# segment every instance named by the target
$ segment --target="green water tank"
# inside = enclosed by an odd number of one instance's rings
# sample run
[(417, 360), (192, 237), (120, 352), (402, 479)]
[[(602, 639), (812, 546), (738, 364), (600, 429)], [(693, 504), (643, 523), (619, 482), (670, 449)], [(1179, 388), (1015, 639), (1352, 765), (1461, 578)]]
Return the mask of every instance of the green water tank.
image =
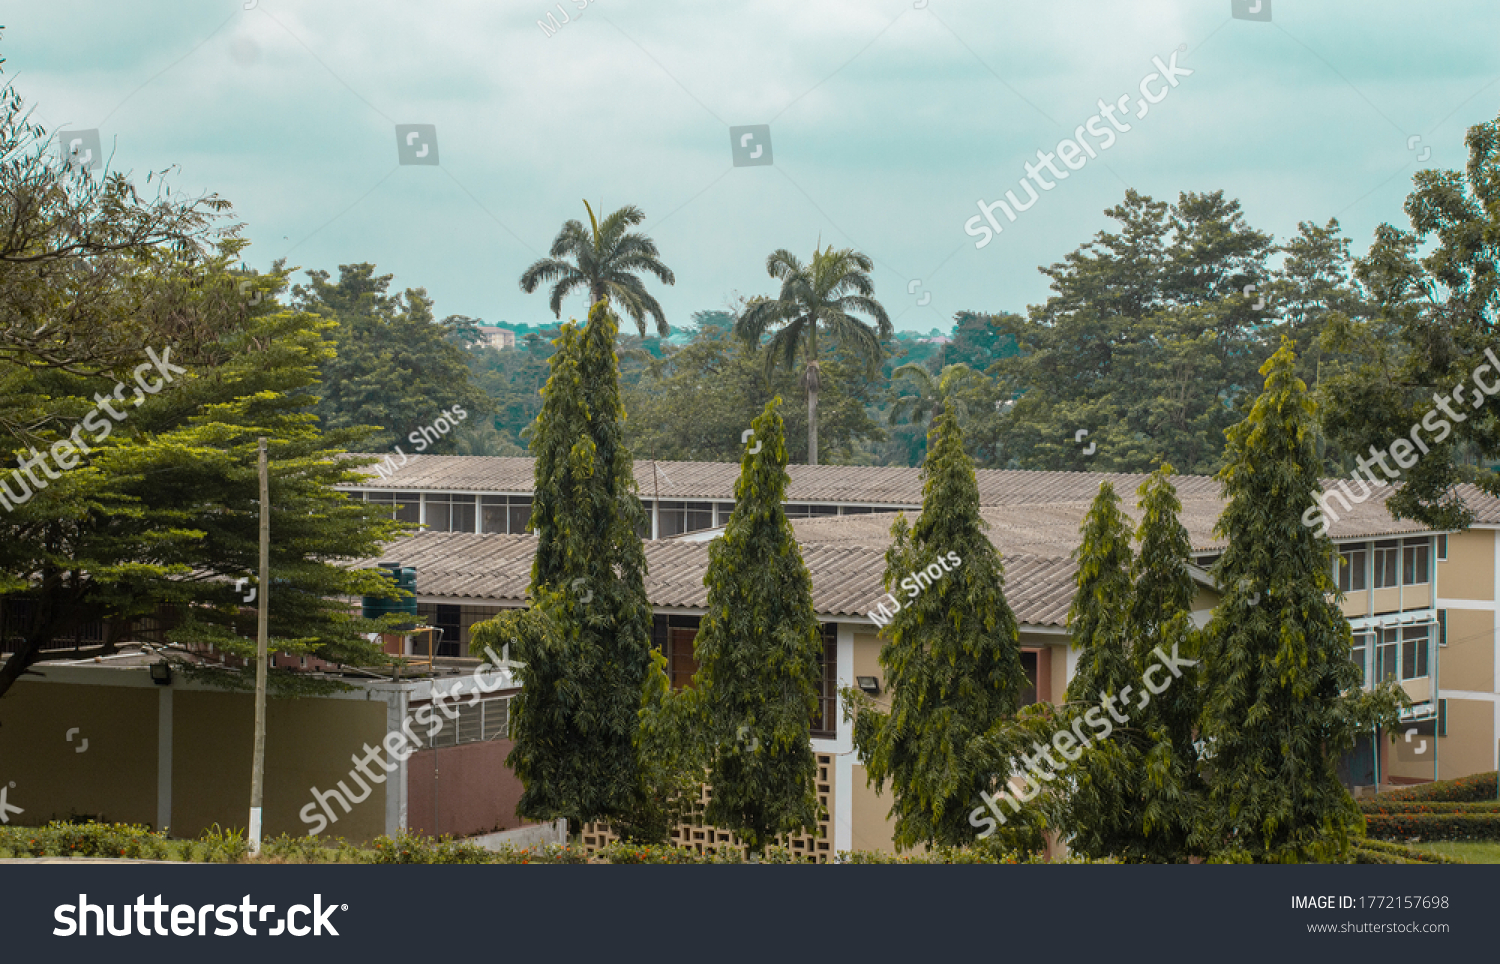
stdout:
[(379, 565), (394, 579), (397, 588), (412, 594), (399, 600), (373, 596), (363, 596), (363, 617), (369, 619), (376, 619), (388, 614), (397, 613), (405, 613), (415, 617), (417, 613), (416, 590), (416, 568), (406, 567), (398, 563), (390, 563)]

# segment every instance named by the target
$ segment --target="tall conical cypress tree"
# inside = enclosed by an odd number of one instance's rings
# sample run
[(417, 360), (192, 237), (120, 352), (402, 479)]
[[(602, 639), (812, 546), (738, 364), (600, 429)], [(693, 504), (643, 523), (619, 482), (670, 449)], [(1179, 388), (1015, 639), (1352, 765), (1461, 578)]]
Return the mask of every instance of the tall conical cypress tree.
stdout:
[(1210, 799), (1201, 836), (1217, 859), (1260, 862), (1342, 861), (1362, 822), (1360, 812), (1336, 776), (1337, 761), (1353, 745), (1359, 724), (1351, 692), (1358, 693), (1359, 674), (1351, 658), (1351, 630), (1334, 599), (1332, 543), (1300, 521), (1320, 490), (1312, 403), (1295, 371), (1292, 342), (1284, 336), (1281, 347), (1263, 367), (1266, 386), (1247, 419), (1229, 430), (1226, 465), (1219, 474), (1227, 504), (1215, 530), (1228, 543), (1213, 572), (1224, 593), (1204, 634), (1203, 671), (1207, 686), (1203, 733), (1211, 740)]
[(1084, 750), (1065, 808), (1064, 826), (1071, 832), (1070, 847), (1077, 853), (1097, 857), (1112, 856), (1128, 862), (1178, 862), (1190, 854), (1189, 841), (1202, 797), (1192, 736), (1199, 706), (1197, 682), (1179, 663), (1191, 660), (1194, 640), (1189, 616), (1195, 588), (1187, 568), (1190, 544), (1177, 516), (1181, 506), (1169, 481), (1171, 466), (1163, 466), (1137, 489), (1143, 515), (1139, 529), (1140, 553), (1131, 561), (1128, 527), (1106, 482), (1084, 526), (1085, 538), (1080, 550), (1079, 588), (1070, 622), (1075, 641), (1089, 648), (1068, 694), (1076, 712), (1111, 695), (1121, 695), (1121, 715), (1127, 719)]
[[(1204, 693), (1201, 669), (1183, 667), (1181, 676), (1172, 673), (1169, 684), (1139, 714), (1147, 748), (1137, 775), (1141, 803), (1136, 814), (1137, 841), (1122, 857), (1147, 862), (1177, 862), (1203, 853), (1193, 840), (1206, 795), (1195, 744)], [(1181, 504), (1170, 478), (1175, 470), (1165, 463), (1137, 489), (1142, 516), (1137, 533), (1139, 548), (1134, 570), (1134, 592), (1127, 619), (1128, 632), (1133, 643), (1133, 667), (1149, 690), (1155, 687), (1147, 674), (1152, 665), (1164, 665), (1160, 654), (1193, 660), (1200, 654), (1200, 638), (1190, 619), (1196, 586), (1189, 570), (1192, 543), (1180, 519)]]
[(1124, 618), (1131, 601), (1132, 525), (1120, 508), (1119, 499), (1110, 481), (1103, 482), (1081, 526), (1082, 540), (1074, 555), (1077, 565), (1075, 595), (1067, 618), (1071, 645), (1080, 652), (1075, 673), (1067, 689), (1068, 703), (1095, 703), (1102, 694), (1117, 693), (1137, 678), (1130, 663), (1131, 649)]
[(857, 707), (854, 740), (878, 793), (888, 780), (893, 786), (894, 843), (903, 849), (922, 844), (958, 846), (974, 842), (976, 824), (969, 821), (972, 808), (997, 781), (987, 735), (1013, 717), (1027, 680), (1021, 662), (1016, 620), (1004, 596), (1004, 575), (1000, 557), (984, 531), (973, 464), (965, 452), (956, 414), (947, 410), (934, 422), (922, 471), (924, 497), (922, 513), (913, 529), (898, 515), (886, 559), (885, 588), (894, 597), (901, 590), (900, 608), (883, 632), (889, 640), (879, 653), (892, 703), (889, 715), (878, 711), (856, 691), (845, 690), (845, 700)]
[[(633, 745), (650, 657), (651, 613), (644, 589), (645, 558), (638, 532), (647, 519), (633, 479), (633, 460), (625, 445), (614, 348), (618, 325), (603, 299), (592, 306), (586, 327), (563, 326), (533, 440), (536, 482), (531, 527), (539, 536), (529, 593), (546, 632), (517, 632), (513, 658), (525, 665), (518, 673), (524, 686), (512, 705), (511, 733), (516, 745), (507, 761), (525, 784), (517, 812), (537, 820), (563, 816), (579, 824), (629, 814), (639, 801), (640, 785)], [(511, 629), (502, 618), (482, 640), (507, 641)]]
[[(1131, 774), (1140, 754), (1140, 734), (1129, 714), (1134, 710), (1129, 693), (1140, 690), (1125, 619), (1132, 597), (1131, 523), (1122, 511), (1112, 483), (1103, 482), (1081, 526), (1082, 539), (1073, 556), (1077, 563), (1076, 589), (1067, 620), (1071, 644), (1079, 653), (1075, 674), (1067, 689), (1067, 712), (1060, 733), (1094, 707), (1109, 706), (1116, 723), (1097, 729), (1079, 751), (1069, 747), (1077, 761), (1070, 768), (1069, 792), (1063, 795), (1060, 820), (1074, 851), (1095, 857), (1119, 854), (1129, 834), (1133, 790)], [(1117, 708), (1112, 701), (1118, 696), (1125, 704)]]
[(704, 818), (711, 824), (732, 828), (753, 850), (762, 850), (776, 835), (815, 828), (819, 806), (815, 790), (816, 761), (810, 743), (810, 723), (818, 707), (822, 646), (811, 581), (783, 508), (787, 457), (778, 396), (752, 423), (756, 445), (744, 455), (735, 492), (736, 504), (723, 536), (710, 544), (707, 609), (694, 645), (700, 668), (695, 680), (714, 747), (708, 780), (713, 792)]

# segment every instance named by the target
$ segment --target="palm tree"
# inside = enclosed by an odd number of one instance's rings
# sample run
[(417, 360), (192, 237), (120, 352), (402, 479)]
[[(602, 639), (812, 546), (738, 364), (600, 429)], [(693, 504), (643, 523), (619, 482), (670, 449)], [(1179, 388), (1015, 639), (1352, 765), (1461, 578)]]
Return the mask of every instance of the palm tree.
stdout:
[[(782, 283), (778, 298), (757, 297), (750, 300), (735, 323), (735, 333), (752, 346), (758, 346), (767, 329), (778, 328), (765, 348), (765, 365), (768, 378), (779, 361), (794, 370), (799, 345), (804, 353), (803, 383), (808, 397), (808, 464), (817, 465), (817, 404), (820, 381), (818, 354), (818, 326), (836, 338), (841, 346), (864, 360), (872, 377), (878, 373), (883, 356), (882, 341), (891, 337), (893, 329), (885, 308), (873, 298), (873, 283), (868, 275), (874, 264), (868, 256), (849, 249), (834, 250), (831, 245), (821, 250), (816, 247), (811, 262), (805, 265), (787, 249), (778, 249), (767, 258), (767, 273)], [(875, 327), (850, 315), (855, 311), (874, 318)]]
[(896, 397), (887, 422), (895, 426), (909, 407), (913, 424), (930, 415), (929, 426), (950, 404), (958, 414), (966, 409), (958, 394), (967, 384), (983, 384), (983, 377), (964, 362), (946, 365), (936, 379), (925, 366), (917, 363), (907, 363), (895, 369), (892, 375), (893, 384), (908, 376), (918, 394)]
[(519, 279), (522, 290), (530, 295), (540, 283), (551, 283), (549, 306), (560, 319), (562, 300), (576, 289), (586, 287), (590, 306), (608, 297), (635, 321), (642, 338), (646, 333), (645, 316), (649, 313), (655, 320), (659, 335), (664, 338), (671, 332), (659, 302), (647, 292), (637, 272), (650, 272), (666, 285), (675, 284), (674, 273), (659, 260), (658, 248), (648, 236), (625, 230), (646, 220), (643, 211), (631, 204), (614, 211), (600, 225), (586, 200), (592, 231), (575, 219), (566, 222), (554, 240), (548, 256), (530, 265)]

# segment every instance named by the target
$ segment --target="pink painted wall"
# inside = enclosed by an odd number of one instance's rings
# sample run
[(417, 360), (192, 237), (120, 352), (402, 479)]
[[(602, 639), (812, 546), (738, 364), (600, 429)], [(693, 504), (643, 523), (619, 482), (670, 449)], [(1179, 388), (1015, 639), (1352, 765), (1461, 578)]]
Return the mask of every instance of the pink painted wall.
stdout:
[(504, 763), (513, 746), (511, 740), (493, 740), (419, 751), (408, 758), (408, 828), (433, 836), (445, 834), (460, 837), (516, 828), (533, 822), (521, 820), (515, 811), (523, 789), (521, 782)]

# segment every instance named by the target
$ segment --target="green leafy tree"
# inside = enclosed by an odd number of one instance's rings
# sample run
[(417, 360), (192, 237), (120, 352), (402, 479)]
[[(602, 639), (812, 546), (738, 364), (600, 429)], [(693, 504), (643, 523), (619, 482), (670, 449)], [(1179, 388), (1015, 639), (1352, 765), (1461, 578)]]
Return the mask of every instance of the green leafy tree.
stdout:
[[(361, 481), (360, 463), (337, 456), (360, 436), (352, 431), (319, 432), (314, 414), (317, 364), (332, 356), (319, 319), (267, 300), (252, 310), (238, 294), (240, 279), (225, 268), (227, 253), (191, 274), (146, 263), (128, 283), (153, 294), (148, 303), (173, 306), (167, 318), (148, 313), (136, 321), (144, 331), (161, 324), (161, 340), (142, 356), (150, 370), (137, 381), (134, 365), (101, 376), (79, 376), (0, 364), (0, 380), (17, 393), (10, 400), (37, 414), (24, 435), (6, 433), (4, 447), (34, 467), (3, 480), (13, 486), (32, 478), (37, 486), (0, 517), (0, 573), (0, 592), (19, 621), (12, 654), (0, 671), (0, 694), (48, 650), (89, 621), (106, 620), (107, 637), (84, 655), (105, 655), (141, 633), (246, 659), (254, 656), (254, 618), (232, 583), (257, 570), (259, 509), (257, 438), (269, 437), (272, 502), (270, 641), (271, 650), (364, 667), (390, 662), (363, 634), (381, 627), (348, 613), (348, 597), (390, 594), (389, 581), (374, 571), (350, 569), (348, 562), (376, 556), (401, 528), (376, 507), (350, 500), (333, 486)], [(189, 672), (221, 686), (244, 686), (249, 679), (240, 669), (213, 666)], [(290, 674), (273, 670), (270, 683), (277, 691), (297, 688)], [(37, 470), (33, 455), (45, 448), (59, 467)], [(169, 629), (147, 630), (143, 622), (165, 615)]]
[(905, 593), (892, 620), (881, 632), (888, 638), (879, 655), (890, 697), (890, 712), (881, 712), (860, 692), (846, 688), (842, 695), (855, 724), (854, 741), (878, 794), (889, 781), (893, 791), (894, 843), (902, 850), (923, 844), (959, 846), (973, 841), (977, 824), (971, 823), (971, 809), (997, 779), (988, 739), (1013, 718), (1028, 681), (1021, 663), (1017, 623), (1004, 595), (1004, 573), (999, 555), (985, 533), (973, 464), (963, 450), (963, 436), (954, 412), (943, 412), (932, 428), (928, 457), (922, 467), (924, 507), (914, 528), (898, 513), (883, 582), (889, 594)]
[[(0, 363), (16, 367), (64, 371), (77, 375), (99, 374), (137, 363), (150, 339), (158, 336), (173, 299), (185, 297), (186, 287), (136, 282), (173, 273), (187, 279), (217, 256), (221, 243), (236, 242), (237, 230), (225, 225), (230, 202), (213, 194), (195, 197), (173, 192), (159, 173), (148, 176), (144, 191), (124, 173), (109, 170), (108, 161), (97, 172), (63, 158), (55, 134), (33, 120), (33, 111), (13, 85), (0, 83), (0, 215), (6, 228), (0, 240)], [(0, 394), (0, 420), (6, 417), (8, 394)], [(225, 299), (225, 291), (209, 287), (210, 295)], [(236, 301), (232, 287), (226, 301)]]
[(539, 535), (529, 594), (538, 614), (521, 628), (513, 617), (476, 632), (478, 641), (507, 640), (506, 632), (520, 627), (513, 649), (523, 687), (513, 704), (511, 727), (515, 746), (507, 761), (525, 785), (517, 812), (538, 819), (565, 817), (578, 824), (627, 816), (638, 808), (641, 783), (633, 744), (650, 660), (651, 611), (644, 591), (645, 557), (637, 532), (646, 522), (623, 437), (624, 410), (619, 399), (614, 348), (618, 328), (606, 301), (595, 302), (586, 326), (564, 325), (534, 435), (536, 485), (530, 527)]
[[(743, 450), (741, 435), (772, 397), (791, 395), (797, 388), (794, 376), (784, 371), (774, 372), (768, 383), (755, 353), (739, 342), (712, 331), (648, 365), (635, 385), (624, 394), (632, 416), (626, 428), (635, 456), (674, 460), (726, 461), (739, 457)], [(884, 440), (884, 434), (869, 412), (869, 383), (863, 376), (861, 364), (837, 349), (823, 365), (820, 417), (824, 447), (834, 461), (849, 462), (860, 442)], [(785, 418), (784, 431), (792, 442), (807, 437), (806, 412), (793, 411)]]
[[(767, 273), (782, 284), (777, 298), (756, 297), (747, 302), (736, 323), (735, 333), (749, 344), (758, 347), (767, 331), (776, 330), (764, 349), (767, 378), (779, 362), (791, 369), (795, 367), (799, 348), (803, 356), (802, 385), (806, 393), (808, 413), (808, 464), (818, 464), (818, 400), (822, 382), (818, 341), (820, 326), (854, 356), (863, 361), (871, 378), (878, 372), (883, 355), (882, 341), (891, 337), (893, 329), (885, 308), (873, 297), (874, 285), (868, 274), (874, 267), (869, 256), (847, 249), (835, 250), (831, 247), (816, 250), (807, 265), (786, 249), (778, 249), (767, 258)], [(874, 327), (853, 316), (855, 312), (874, 318)]]
[(1411, 518), (1437, 530), (1465, 528), (1474, 518), (1455, 486), (1470, 481), (1491, 494), (1500, 493), (1500, 476), (1489, 470), (1500, 457), (1500, 412), (1485, 402), (1496, 383), (1494, 372), (1478, 373), (1499, 346), (1494, 333), (1500, 316), (1500, 272), (1497, 268), (1497, 240), (1500, 235), (1500, 121), (1499, 117), (1467, 131), (1468, 163), (1463, 171), (1422, 170), (1405, 204), (1411, 231), (1381, 224), (1368, 254), (1357, 262), (1355, 273), (1370, 301), (1369, 317), (1331, 326), (1323, 341), (1350, 356), (1344, 363), (1325, 367), (1320, 395), (1326, 431), (1341, 451), (1342, 471), (1349, 472), (1361, 456), (1366, 471), (1375, 472), (1364, 453), (1382, 451), (1421, 425), (1426, 432), (1420, 459), (1397, 475), (1402, 483), (1385, 504), (1397, 518)]
[(641, 336), (646, 335), (645, 316), (654, 318), (659, 336), (664, 338), (671, 332), (660, 303), (646, 289), (639, 275), (646, 272), (668, 286), (675, 283), (674, 273), (661, 261), (655, 242), (647, 236), (627, 229), (646, 220), (643, 212), (632, 204), (618, 209), (599, 223), (585, 200), (590, 219), (589, 229), (576, 219), (567, 220), (554, 240), (548, 256), (535, 262), (524, 271), (519, 282), (522, 290), (530, 295), (540, 284), (550, 284), (549, 308), (560, 318), (563, 299), (577, 289), (585, 289), (591, 305), (608, 298), (634, 320)]
[(669, 844), (672, 829), (692, 818), (698, 810), (712, 749), (704, 737), (702, 691), (695, 686), (673, 691), (666, 670), (666, 658), (658, 649), (651, 652), (653, 664), (644, 681), (639, 727), (634, 739), (640, 778), (638, 804), (610, 825), (625, 840), (653, 844)]
[(1196, 853), (1190, 843), (1201, 808), (1203, 786), (1198, 776), (1194, 729), (1202, 703), (1191, 666), (1169, 676), (1156, 652), (1190, 661), (1196, 650), (1190, 616), (1195, 587), (1188, 569), (1190, 543), (1177, 516), (1181, 506), (1169, 481), (1171, 466), (1163, 466), (1140, 486), (1139, 554), (1131, 561), (1128, 527), (1112, 491), (1102, 491), (1085, 525), (1085, 540), (1080, 549), (1079, 589), (1070, 624), (1075, 640), (1087, 640), (1089, 648), (1068, 691), (1069, 704), (1096, 706), (1110, 695), (1121, 696), (1129, 719), (1085, 749), (1077, 765), (1074, 789), (1067, 796), (1063, 821), (1073, 852), (1095, 857), (1113, 856), (1128, 862), (1179, 862)]
[(400, 297), (387, 294), (392, 275), (376, 276), (374, 264), (341, 265), (339, 280), (333, 283), (327, 271), (309, 270), (310, 284), (293, 288), (294, 306), (337, 323), (333, 331), (336, 355), (322, 364), (323, 393), (317, 411), (324, 428), (377, 427), (369, 442), (377, 452), (399, 445), (407, 452), (445, 453), (455, 451), (458, 436), (451, 430), (438, 435), (432, 424), (442, 415), (452, 421), (454, 405), (465, 415), (459, 422), (482, 419), (494, 410), (489, 398), (471, 383), (467, 355), (451, 338), (455, 328), (436, 322), (425, 289), (407, 289)]
[(694, 644), (700, 667), (695, 679), (706, 727), (715, 744), (708, 774), (712, 795), (704, 820), (733, 829), (748, 846), (759, 852), (778, 835), (814, 829), (820, 811), (815, 790), (816, 763), (810, 744), (810, 722), (817, 711), (822, 648), (820, 630), (812, 598), (812, 582), (782, 504), (788, 480), (784, 436), (776, 398), (751, 425), (756, 443), (744, 453), (735, 492), (735, 506), (723, 536), (711, 542), (709, 565), (703, 581), (708, 589), (707, 610)]
[[(1123, 203), (1105, 212), (1121, 224), (1117, 232), (1104, 232), (1044, 271), (1055, 293), (1022, 323), (1000, 318), (995, 323), (1017, 336), (1020, 353), (994, 365), (1008, 398), (1015, 397), (999, 447), (1018, 467), (1106, 471), (1145, 471), (1160, 457), (1195, 473), (1214, 471), (1222, 455), (1222, 432), (1240, 417), (1232, 407), (1233, 386), (1251, 384), (1257, 364), (1272, 351), (1260, 334), (1268, 313), (1254, 309), (1258, 294), (1244, 292), (1246, 284), (1266, 285), (1272, 238), (1246, 225), (1237, 202), (1220, 193), (1183, 193), (1174, 205), (1156, 201), (1130, 190)], [(1092, 450), (1074, 440), (1079, 429), (1088, 429)]]
[(1072, 647), (1080, 651), (1074, 676), (1067, 689), (1067, 701), (1092, 703), (1104, 694), (1119, 693), (1136, 679), (1131, 663), (1131, 644), (1124, 616), (1131, 602), (1132, 526), (1120, 507), (1112, 482), (1104, 482), (1083, 521), (1081, 546), (1073, 553), (1077, 563), (1076, 590), (1067, 620)]
[[(1069, 793), (1057, 794), (1061, 827), (1070, 834), (1069, 847), (1091, 856), (1123, 855), (1133, 819), (1135, 786), (1132, 775), (1139, 758), (1139, 733), (1133, 731), (1131, 692), (1141, 689), (1132, 661), (1132, 642), (1125, 616), (1132, 602), (1132, 525), (1122, 511), (1113, 484), (1104, 481), (1081, 526), (1082, 541), (1073, 554), (1077, 565), (1075, 594), (1067, 617), (1071, 646), (1079, 652), (1075, 671), (1066, 691), (1067, 714), (1058, 732), (1068, 731), (1067, 721), (1083, 716), (1089, 707), (1107, 706), (1124, 718), (1107, 732), (1098, 731), (1082, 750), (1056, 747), (1066, 759), (1068, 750), (1077, 761), (1068, 771), (1073, 787)], [(1042, 780), (1057, 780), (1049, 771), (1037, 771)], [(1038, 742), (1038, 753), (1051, 749)], [(1121, 711), (1112, 709), (1119, 699)]]
[(916, 394), (898, 396), (892, 405), (888, 418), (889, 424), (894, 425), (909, 413), (913, 423), (928, 421), (928, 427), (947, 406), (954, 406), (955, 412), (963, 412), (964, 406), (959, 393), (966, 387), (983, 382), (983, 376), (964, 363), (947, 364), (936, 378), (921, 364), (909, 363), (896, 368), (893, 374), (893, 382), (906, 380), (906, 385), (914, 389)]
[(1212, 571), (1224, 592), (1204, 633), (1203, 665), (1206, 693), (1201, 730), (1210, 747), (1210, 794), (1200, 835), (1208, 851), (1221, 860), (1264, 862), (1342, 861), (1364, 820), (1336, 776), (1337, 763), (1379, 708), (1382, 695), (1359, 696), (1359, 673), (1351, 658), (1351, 629), (1336, 601), (1332, 543), (1300, 520), (1320, 490), (1313, 426), (1314, 408), (1296, 368), (1289, 338), (1262, 368), (1266, 386), (1246, 420), (1230, 430), (1226, 465), (1219, 475), (1227, 503), (1215, 530), (1228, 544)]

